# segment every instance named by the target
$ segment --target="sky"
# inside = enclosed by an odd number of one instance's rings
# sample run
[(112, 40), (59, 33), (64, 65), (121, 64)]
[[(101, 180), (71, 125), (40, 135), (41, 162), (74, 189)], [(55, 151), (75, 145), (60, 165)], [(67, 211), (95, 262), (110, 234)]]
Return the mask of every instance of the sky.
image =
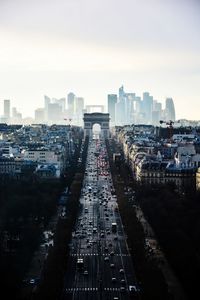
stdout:
[(10, 99), (12, 106), (16, 107), (25, 116), (34, 116), (34, 110), (38, 107), (43, 107), (44, 94), (56, 98), (67, 97), (68, 92), (74, 92), (77, 96), (84, 97), (86, 104), (107, 104), (107, 93), (118, 93), (118, 88), (123, 84), (126, 92), (135, 92), (138, 96), (147, 91), (157, 100), (164, 104), (166, 96), (174, 99), (177, 117), (200, 120), (200, 0), (61, 0), (0, 0), (0, 115), (3, 115), (3, 99)]

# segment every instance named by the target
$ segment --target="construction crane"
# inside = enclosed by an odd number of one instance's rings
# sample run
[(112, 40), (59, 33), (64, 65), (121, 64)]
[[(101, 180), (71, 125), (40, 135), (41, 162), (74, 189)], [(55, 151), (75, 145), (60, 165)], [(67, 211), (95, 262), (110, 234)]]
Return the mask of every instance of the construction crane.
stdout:
[(69, 124), (69, 129), (71, 129), (71, 124), (72, 118), (64, 118), (65, 121), (69, 121), (68, 126)]
[(64, 118), (65, 121), (69, 121), (69, 125), (72, 120), (71, 118)]
[(171, 120), (167, 121), (160, 120), (160, 124), (163, 124), (164, 123), (168, 126), (169, 130), (169, 138), (170, 142), (172, 142), (173, 130), (173, 124), (176, 122)]

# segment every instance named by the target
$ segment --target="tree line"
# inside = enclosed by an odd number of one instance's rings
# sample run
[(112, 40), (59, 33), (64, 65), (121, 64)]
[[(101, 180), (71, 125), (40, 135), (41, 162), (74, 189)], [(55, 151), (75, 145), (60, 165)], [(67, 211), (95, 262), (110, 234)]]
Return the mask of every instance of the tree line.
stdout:
[[(57, 210), (58, 200), (66, 186), (73, 190), (73, 186), (72, 182), (75, 175), (76, 168), (78, 159), (80, 155), (82, 144), (82, 139), (80, 138), (70, 165), (65, 174), (60, 179), (56, 179), (45, 181), (36, 180), (35, 178), (28, 178), (18, 181), (8, 179), (0, 182), (0, 267), (1, 273), (0, 277), (2, 289), (2, 293), (5, 292), (8, 298), (19, 299), (20, 291), (24, 277), (28, 270), (34, 253), (43, 241), (43, 232)], [(59, 221), (57, 227), (62, 228), (66, 226), (65, 221)], [(60, 237), (56, 235), (56, 244), (60, 242)], [(69, 204), (71, 210), (74, 211), (75, 208), (70, 203), (70, 199)]]

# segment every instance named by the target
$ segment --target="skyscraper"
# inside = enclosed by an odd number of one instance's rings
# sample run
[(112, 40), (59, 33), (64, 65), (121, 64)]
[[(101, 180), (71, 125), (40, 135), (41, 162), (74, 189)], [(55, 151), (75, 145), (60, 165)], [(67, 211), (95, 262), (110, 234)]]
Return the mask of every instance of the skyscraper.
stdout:
[(52, 102), (51, 100), (52, 103), (56, 103), (60, 105), (62, 109), (62, 111), (64, 114), (65, 110), (66, 99), (64, 98), (56, 99), (58, 98), (52, 98)]
[(117, 102), (117, 95), (115, 94), (109, 94), (107, 99), (108, 101), (108, 113), (110, 114), (110, 118), (111, 124), (113, 124), (114, 126), (115, 122), (115, 106)]
[(44, 95), (44, 121), (47, 122), (48, 122), (48, 107), (51, 101), (51, 100), (48, 96)]
[(48, 120), (50, 124), (57, 123), (61, 120), (62, 111), (62, 107), (57, 103), (50, 103), (48, 106)]
[(5, 118), (8, 123), (10, 119), (10, 100), (4, 100), (4, 118)]
[(81, 114), (82, 116), (82, 112), (84, 108), (84, 98), (82, 97), (75, 97), (75, 110), (76, 114), (80, 115)]
[(165, 114), (166, 120), (167, 121), (172, 120), (170, 121), (175, 121), (175, 110), (174, 103), (172, 98), (166, 98)]
[(152, 125), (156, 125), (155, 126), (159, 125), (160, 120), (161, 120), (162, 104), (159, 102), (155, 100), (153, 100), (153, 104), (152, 117)]
[(134, 118), (134, 112), (135, 106), (134, 108), (135, 96), (136, 96), (135, 93), (125, 93), (126, 102), (125, 105), (126, 124), (130, 124), (134, 123), (135, 119)]
[(75, 116), (76, 124), (79, 126), (81, 126), (83, 121), (83, 117), (84, 103), (84, 98), (82, 97), (75, 97)]
[(123, 84), (119, 89), (119, 102), (125, 95)]
[(117, 103), (115, 105), (115, 120), (116, 124), (121, 125), (127, 124), (126, 123), (127, 119), (126, 112), (126, 108), (127, 100), (126, 93), (125, 95), (123, 84), (119, 89), (119, 95)]
[(45, 112), (44, 108), (37, 108), (35, 111), (35, 122), (38, 123), (44, 123), (44, 118)]
[(12, 124), (21, 124), (22, 122), (22, 114), (17, 111), (16, 107), (13, 107), (12, 110)]
[(71, 92), (72, 93), (69, 93), (67, 97), (68, 111), (69, 115), (72, 116), (74, 114), (75, 110), (75, 94)]
[(144, 120), (146, 124), (151, 124), (152, 122), (152, 117), (153, 101), (153, 97), (149, 95), (149, 93), (148, 92), (144, 92), (143, 95), (143, 104), (142, 102), (143, 106)]

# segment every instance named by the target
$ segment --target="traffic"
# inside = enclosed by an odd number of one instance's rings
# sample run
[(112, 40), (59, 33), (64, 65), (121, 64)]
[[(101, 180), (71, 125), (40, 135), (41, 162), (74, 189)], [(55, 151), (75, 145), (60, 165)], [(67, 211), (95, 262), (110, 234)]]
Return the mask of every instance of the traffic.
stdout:
[(129, 252), (121, 219), (118, 208), (117, 199), (113, 185), (109, 165), (105, 142), (98, 139), (92, 139), (89, 143), (85, 174), (80, 201), (81, 207), (79, 216), (72, 234), (72, 239), (70, 245), (70, 257), (65, 278), (65, 282), (63, 294), (63, 299), (103, 299), (107, 300), (130, 299), (139, 299), (139, 291), (138, 289), (131, 257)]

